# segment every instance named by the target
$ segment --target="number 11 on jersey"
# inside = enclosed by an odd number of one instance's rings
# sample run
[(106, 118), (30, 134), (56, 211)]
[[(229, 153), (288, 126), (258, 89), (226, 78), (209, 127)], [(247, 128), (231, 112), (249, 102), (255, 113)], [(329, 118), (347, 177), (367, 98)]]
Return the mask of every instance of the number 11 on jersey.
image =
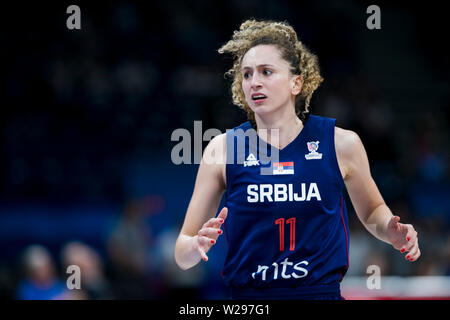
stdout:
[(296, 219), (295, 217), (291, 217), (286, 220), (286, 222), (284, 218), (280, 218), (276, 220), (275, 221), (275, 225), (278, 225), (279, 233), (279, 251), (284, 251), (284, 227), (285, 223), (290, 225), (290, 236), (289, 249), (290, 251), (294, 251), (295, 247), (295, 223)]

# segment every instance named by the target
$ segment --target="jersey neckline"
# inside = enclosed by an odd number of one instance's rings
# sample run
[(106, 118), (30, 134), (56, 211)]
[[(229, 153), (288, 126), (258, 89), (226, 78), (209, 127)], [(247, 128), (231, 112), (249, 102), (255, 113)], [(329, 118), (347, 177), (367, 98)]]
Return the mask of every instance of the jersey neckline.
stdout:
[[(268, 149), (269, 148), (272, 150), (277, 150), (278, 153), (287, 154), (289, 150), (291, 150), (303, 137), (306, 133), (305, 132), (308, 127), (309, 129), (309, 124), (312, 120), (313, 117), (314, 119), (314, 115), (309, 115), (308, 119), (302, 129), (293, 140), (284, 147), (284, 148), (280, 149), (267, 142), (260, 138), (256, 129), (257, 141), (258, 145), (261, 146), (261, 144), (266, 144)], [(250, 121), (247, 121), (247, 124), (248, 128), (252, 128)]]

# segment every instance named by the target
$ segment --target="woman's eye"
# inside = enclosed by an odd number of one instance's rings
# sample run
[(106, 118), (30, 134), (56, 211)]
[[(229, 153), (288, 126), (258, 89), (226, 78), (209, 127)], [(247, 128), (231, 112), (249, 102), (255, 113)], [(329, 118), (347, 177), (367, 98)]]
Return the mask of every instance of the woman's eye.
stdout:
[(268, 75), (272, 74), (272, 71), (267, 69), (266, 68), (263, 72), (264, 75)]
[(247, 79), (250, 77), (250, 73), (249, 72), (245, 72), (243, 76), (246, 80)]

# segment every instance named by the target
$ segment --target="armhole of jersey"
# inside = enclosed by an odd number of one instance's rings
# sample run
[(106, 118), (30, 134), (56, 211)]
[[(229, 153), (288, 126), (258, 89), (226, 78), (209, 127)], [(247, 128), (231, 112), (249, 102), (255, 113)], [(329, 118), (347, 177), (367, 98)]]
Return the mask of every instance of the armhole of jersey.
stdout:
[[(226, 159), (225, 166), (225, 179), (226, 191), (225, 189), (227, 200), (228, 198), (228, 194), (232, 179), (231, 174), (231, 166), (234, 162), (234, 159), (229, 160), (230, 154), (232, 154), (234, 158), (235, 154), (234, 149), (232, 153), (229, 152), (229, 140), (233, 138), (234, 140), (234, 135), (231, 135), (227, 132), (232, 132), (235, 130), (233, 129), (231, 130), (226, 132), (226, 156), (225, 161)], [(234, 148), (234, 143), (232, 145)]]
[(330, 132), (330, 154), (332, 158), (331, 161), (333, 165), (335, 170), (336, 176), (338, 182), (341, 186), (341, 188), (345, 188), (345, 183), (342, 176), (339, 166), (337, 158), (336, 150), (335, 145), (335, 124), (336, 120), (335, 119), (331, 119)]
[[(226, 193), (227, 199), (229, 192), (230, 188), (233, 182), (234, 174), (233, 166), (238, 164), (238, 158), (237, 151), (235, 146), (237, 145), (236, 137), (235, 133), (236, 129), (241, 129), (247, 127), (251, 127), (249, 120), (239, 126), (232, 129), (226, 129), (226, 161), (225, 165)], [(232, 148), (232, 152), (228, 151)]]

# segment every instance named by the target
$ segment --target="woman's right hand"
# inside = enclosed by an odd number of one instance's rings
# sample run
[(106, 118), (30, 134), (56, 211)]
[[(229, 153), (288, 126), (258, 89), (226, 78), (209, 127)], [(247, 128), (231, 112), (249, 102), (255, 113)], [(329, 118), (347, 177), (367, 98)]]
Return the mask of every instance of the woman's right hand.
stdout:
[(208, 257), (206, 254), (210, 249), (217, 241), (217, 239), (223, 232), (220, 228), (224, 222), (227, 216), (228, 210), (225, 206), (220, 212), (216, 218), (212, 218), (206, 222), (198, 232), (194, 239), (195, 246), (204, 261), (208, 261)]

